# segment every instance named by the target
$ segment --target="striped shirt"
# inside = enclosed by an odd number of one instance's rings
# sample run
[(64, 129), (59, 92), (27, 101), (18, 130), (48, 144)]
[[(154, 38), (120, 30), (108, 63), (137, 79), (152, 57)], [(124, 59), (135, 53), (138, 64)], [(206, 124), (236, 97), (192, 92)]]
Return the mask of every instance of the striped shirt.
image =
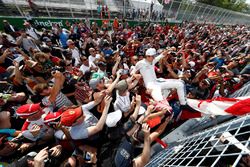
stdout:
[(49, 100), (49, 96), (44, 97), (42, 100), (43, 105), (44, 105), (53, 109), (58, 108), (58, 109), (64, 106), (72, 106), (73, 104), (68, 98), (68, 97), (61, 92), (60, 91), (56, 98), (55, 103), (51, 103)]

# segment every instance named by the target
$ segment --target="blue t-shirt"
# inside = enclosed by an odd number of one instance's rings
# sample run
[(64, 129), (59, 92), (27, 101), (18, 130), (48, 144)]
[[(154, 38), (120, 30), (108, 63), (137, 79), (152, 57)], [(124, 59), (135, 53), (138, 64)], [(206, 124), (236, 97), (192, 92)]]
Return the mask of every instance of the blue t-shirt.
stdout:
[(11, 136), (7, 137), (8, 140), (12, 140), (14, 138), (12, 137), (16, 131), (15, 129), (0, 129), (0, 134), (7, 134)]
[(223, 65), (225, 61), (223, 58), (220, 58), (216, 57), (212, 59), (211, 62), (216, 62), (217, 63), (215, 67), (215, 69), (217, 69)]
[(62, 32), (62, 34), (61, 32), (59, 36), (60, 40), (60, 41), (63, 47), (67, 47), (68, 34), (64, 32)]
[(106, 49), (108, 50), (103, 50), (104, 55), (112, 55), (113, 54), (113, 50), (111, 49)]

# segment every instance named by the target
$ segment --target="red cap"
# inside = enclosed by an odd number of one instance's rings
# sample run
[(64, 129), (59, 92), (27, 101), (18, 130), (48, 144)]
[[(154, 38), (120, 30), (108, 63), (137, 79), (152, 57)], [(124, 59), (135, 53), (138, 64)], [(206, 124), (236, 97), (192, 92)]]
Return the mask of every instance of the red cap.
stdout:
[(61, 110), (53, 113), (51, 113), (47, 114), (43, 119), (43, 122), (46, 124), (54, 122), (55, 123), (59, 123), (60, 122), (59, 118), (61, 117), (62, 111)]
[(39, 111), (40, 107), (41, 109), (40, 103), (36, 103), (38, 104), (26, 104), (21, 106), (16, 110), (16, 114), (21, 117), (26, 118), (31, 115), (34, 114)]
[(81, 107), (77, 107), (79, 108), (69, 109), (67, 110), (62, 113), (61, 118), (61, 125), (68, 126), (72, 126), (73, 122), (74, 124), (76, 120), (81, 116), (82, 116), (82, 109)]
[(218, 76), (218, 73), (216, 72), (209, 72), (208, 74), (208, 78), (214, 78)]

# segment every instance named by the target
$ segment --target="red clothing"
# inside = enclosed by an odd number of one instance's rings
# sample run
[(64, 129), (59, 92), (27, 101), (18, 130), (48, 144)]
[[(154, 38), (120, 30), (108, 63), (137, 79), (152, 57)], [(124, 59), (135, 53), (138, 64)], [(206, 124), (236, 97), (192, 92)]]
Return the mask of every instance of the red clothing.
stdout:
[(6, 69), (0, 66), (0, 73), (5, 73), (6, 71)]
[(115, 19), (113, 23), (113, 28), (118, 29), (119, 27), (119, 23), (117, 19)]
[(61, 60), (60, 58), (54, 56), (50, 56), (50, 59), (53, 63), (58, 65)]

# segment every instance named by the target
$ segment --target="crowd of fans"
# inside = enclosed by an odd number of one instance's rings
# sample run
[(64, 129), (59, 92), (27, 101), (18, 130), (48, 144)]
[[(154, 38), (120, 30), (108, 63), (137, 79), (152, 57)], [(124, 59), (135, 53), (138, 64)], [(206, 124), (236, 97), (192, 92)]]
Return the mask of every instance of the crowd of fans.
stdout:
[(250, 39), (249, 26), (223, 26), (189, 23), (174, 26), (153, 24), (131, 27), (123, 21), (124, 25), (120, 23), (113, 27), (100, 27), (94, 22), (89, 25), (82, 22), (75, 22), (64, 28), (53, 24), (51, 29), (38, 30), (30, 23), (25, 20), (23, 29), (18, 29), (4, 19), (4, 31), (0, 36), (0, 78), (1, 82), (0, 93), (0, 161), (10, 165), (19, 167), (24, 166), (108, 166), (144, 166), (150, 159), (150, 148), (152, 143), (160, 140), (159, 136), (165, 131), (168, 124), (175, 124), (181, 120), (183, 111), (189, 112), (190, 116), (197, 112), (185, 103), (187, 98), (200, 99), (210, 99), (214, 97), (235, 97), (246, 96), (250, 94), (249, 74), (250, 70)]

